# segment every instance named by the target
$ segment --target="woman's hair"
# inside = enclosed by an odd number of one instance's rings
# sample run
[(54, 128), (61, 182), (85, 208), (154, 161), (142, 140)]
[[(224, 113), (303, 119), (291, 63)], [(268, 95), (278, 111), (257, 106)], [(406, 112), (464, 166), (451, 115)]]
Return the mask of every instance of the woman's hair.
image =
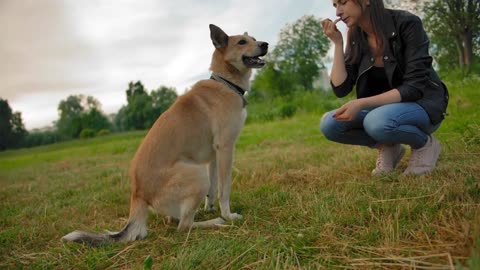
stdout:
[[(382, 0), (369, 0), (368, 3), (370, 4), (363, 4), (361, 0), (348, 0), (353, 2), (361, 7), (364, 12), (368, 9), (373, 32), (377, 39), (376, 41), (379, 48), (383, 51), (386, 43), (386, 39), (384, 35), (383, 27), (385, 26), (384, 20), (385, 12), (385, 8)], [(360, 43), (369, 44), (365, 41), (365, 37), (363, 32), (358, 25), (353, 27), (348, 29), (347, 36), (346, 54), (347, 58), (346, 58), (349, 64), (357, 64), (360, 59), (361, 49)], [(354, 43), (352, 47), (353, 41)]]

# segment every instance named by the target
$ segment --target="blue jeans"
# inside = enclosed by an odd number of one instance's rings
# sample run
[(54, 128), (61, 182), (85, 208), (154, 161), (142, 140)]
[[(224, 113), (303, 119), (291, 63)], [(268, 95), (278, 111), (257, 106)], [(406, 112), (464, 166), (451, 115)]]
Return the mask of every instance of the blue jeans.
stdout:
[(441, 124), (432, 125), (429, 116), (421, 106), (414, 102), (402, 102), (400, 103), (394, 103), (367, 110), (362, 110), (353, 121), (338, 121), (332, 116), (335, 111), (327, 112), (322, 118), (320, 125), (320, 129), (327, 139), (337, 142), (347, 144), (375, 147), (379, 144), (385, 144), (389, 145), (396, 144), (403, 144), (410, 145), (414, 150), (422, 147), (426, 144), (429, 135), (435, 131)]

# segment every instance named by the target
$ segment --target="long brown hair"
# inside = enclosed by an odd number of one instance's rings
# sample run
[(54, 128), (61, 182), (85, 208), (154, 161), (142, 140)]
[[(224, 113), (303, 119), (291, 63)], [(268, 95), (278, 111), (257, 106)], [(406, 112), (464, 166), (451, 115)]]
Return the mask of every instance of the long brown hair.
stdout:
[[(365, 5), (359, 2), (363, 0), (349, 0), (360, 6), (364, 10), (369, 9), (369, 18), (372, 25), (373, 34), (375, 35), (378, 47), (382, 49), (381, 51), (384, 51), (386, 40), (383, 29), (385, 25), (384, 21), (385, 11), (383, 0), (368, 0), (368, 3)], [(359, 62), (362, 48), (361, 48), (360, 44), (368, 44), (365, 39), (365, 35), (358, 25), (348, 29), (347, 36), (346, 57), (348, 64), (356, 64)]]

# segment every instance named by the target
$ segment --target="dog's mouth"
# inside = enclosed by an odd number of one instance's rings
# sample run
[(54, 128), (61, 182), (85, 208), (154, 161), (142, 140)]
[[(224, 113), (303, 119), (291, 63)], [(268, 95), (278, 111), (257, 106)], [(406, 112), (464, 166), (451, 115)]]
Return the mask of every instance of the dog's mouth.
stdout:
[(262, 54), (257, 56), (245, 56), (245, 54), (242, 58), (243, 62), (247, 67), (252, 68), (260, 68), (264, 66), (265, 65), (265, 61), (259, 57), (266, 55), (266, 52)]

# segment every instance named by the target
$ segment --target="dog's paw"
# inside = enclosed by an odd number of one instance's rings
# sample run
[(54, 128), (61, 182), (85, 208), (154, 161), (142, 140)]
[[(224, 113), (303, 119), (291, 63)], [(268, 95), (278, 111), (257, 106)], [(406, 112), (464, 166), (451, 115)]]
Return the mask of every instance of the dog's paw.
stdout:
[(242, 215), (235, 213), (231, 213), (222, 217), (225, 218), (227, 220), (241, 220), (243, 218)]

